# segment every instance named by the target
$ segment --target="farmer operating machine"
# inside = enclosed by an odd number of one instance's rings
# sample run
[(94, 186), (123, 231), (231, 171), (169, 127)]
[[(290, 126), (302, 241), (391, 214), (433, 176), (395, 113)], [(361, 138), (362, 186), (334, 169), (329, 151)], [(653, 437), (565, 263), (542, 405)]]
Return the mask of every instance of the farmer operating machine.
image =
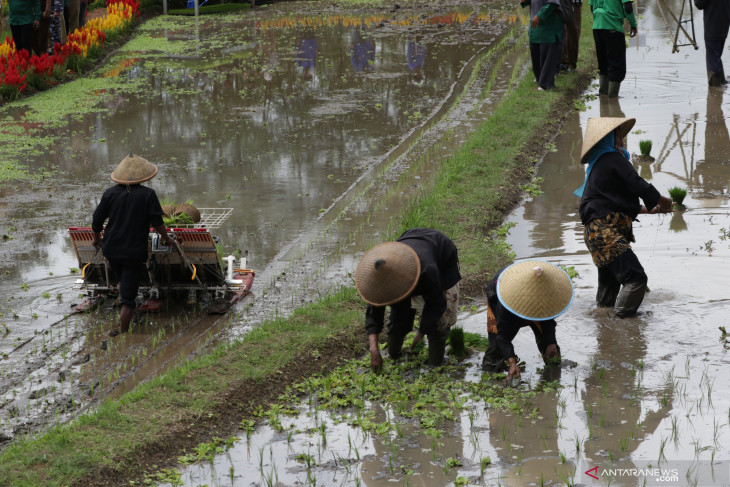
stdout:
[[(138, 299), (142, 301), (141, 310), (153, 312), (159, 311), (167, 297), (175, 297), (183, 299), (190, 305), (202, 304), (210, 313), (224, 313), (249, 292), (254, 280), (254, 272), (246, 267), (246, 257), (241, 258), (236, 268), (237, 261), (232, 255), (225, 258), (227, 268), (225, 272), (216, 247), (217, 238), (208, 231), (219, 227), (232, 212), (232, 208), (200, 208), (200, 220), (196, 223), (174, 224), (174, 228), (168, 228), (168, 235), (174, 240), (174, 246), (164, 246), (156, 232), (150, 228), (148, 243), (147, 271), (140, 284)], [(86, 299), (74, 308), (78, 312), (91, 309), (108, 299), (116, 299), (118, 292), (118, 281), (107, 261), (99, 250), (93, 246), (93, 230), (88, 227), (70, 227), (69, 231), (81, 270), (81, 278), (76, 281), (75, 287), (85, 294)]]

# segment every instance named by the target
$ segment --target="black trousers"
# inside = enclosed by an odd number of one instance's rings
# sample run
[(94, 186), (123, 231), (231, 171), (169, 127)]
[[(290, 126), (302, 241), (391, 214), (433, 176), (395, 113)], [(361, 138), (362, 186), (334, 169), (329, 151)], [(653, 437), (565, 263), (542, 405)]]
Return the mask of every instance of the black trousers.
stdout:
[(33, 34), (33, 23), (28, 24), (18, 25), (10, 25), (13, 40), (15, 41), (16, 50), (25, 49), (27, 50), (29, 54), (32, 54)]
[(559, 69), (562, 56), (563, 44), (555, 42), (556, 43), (530, 43), (530, 49), (533, 73), (539, 86), (544, 89), (549, 89), (554, 87), (554, 81)]
[[(482, 370), (488, 372), (500, 372), (507, 369), (506, 361), (498, 345), (497, 335), (488, 331), (488, 346), (482, 361)], [(545, 356), (546, 350), (549, 345), (556, 345), (558, 352), (560, 356), (560, 348), (557, 344), (556, 337), (556, 328), (554, 323), (542, 323), (539, 329), (533, 322), (528, 325), (534, 334), (537, 347), (543, 358), (544, 361), (547, 365), (548, 361)], [(510, 342), (515, 338), (517, 329), (510, 333)]]
[[(416, 314), (416, 310), (411, 308), (411, 299), (409, 298), (391, 306), (391, 311), (386, 326), (388, 334), (387, 341), (388, 352), (391, 358), (396, 359), (400, 356), (403, 342), (406, 335), (412, 331)], [(426, 335), (428, 340), (428, 344), (429, 364), (436, 366), (441, 365), (444, 357), (446, 341), (449, 333), (448, 329), (444, 332), (435, 331)]]
[(642, 302), (645, 294), (648, 279), (642, 266), (633, 251), (630, 248), (607, 266), (598, 268), (598, 289), (596, 297), (596, 301), (599, 306), (613, 307), (617, 316), (625, 317), (634, 315)]
[(119, 259), (108, 259), (111, 266), (119, 281), (121, 304), (134, 308), (136, 307), (136, 300), (142, 275), (145, 269), (145, 263), (139, 261)]
[(599, 73), (601, 75), (607, 76), (609, 81), (614, 82), (621, 82), (625, 79), (626, 71), (626, 46), (624, 33), (618, 31), (606, 29), (594, 29), (593, 33), (596, 51)]
[(705, 39), (706, 57), (706, 67), (708, 72), (714, 73), (724, 80), (725, 76), (724, 69), (721, 57), (723, 53), (726, 39)]

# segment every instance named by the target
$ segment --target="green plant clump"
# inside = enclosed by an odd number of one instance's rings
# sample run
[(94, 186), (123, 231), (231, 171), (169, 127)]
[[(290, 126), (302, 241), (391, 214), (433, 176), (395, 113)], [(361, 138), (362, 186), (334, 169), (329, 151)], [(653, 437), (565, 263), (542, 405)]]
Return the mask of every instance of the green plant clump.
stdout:
[(652, 148), (652, 141), (650, 140), (641, 140), (639, 143), (640, 151), (642, 156), (649, 156)]
[(687, 190), (683, 188), (674, 187), (669, 189), (669, 195), (676, 204), (681, 207), (683, 206), (683, 202), (687, 194)]

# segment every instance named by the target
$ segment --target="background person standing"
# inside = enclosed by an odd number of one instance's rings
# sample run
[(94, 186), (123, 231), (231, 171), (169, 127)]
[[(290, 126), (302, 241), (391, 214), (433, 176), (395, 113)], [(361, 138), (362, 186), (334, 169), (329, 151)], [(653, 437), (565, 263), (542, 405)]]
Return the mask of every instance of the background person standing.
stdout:
[(554, 79), (559, 70), (562, 55), (564, 26), (559, 10), (559, 0), (525, 0), (520, 2), (523, 8), (529, 5), (531, 19), (528, 34), (529, 38), (532, 67), (539, 90), (546, 90), (554, 87)]
[(29, 55), (32, 54), (33, 38), (33, 31), (38, 28), (41, 15), (41, 11), (40, 0), (9, 0), (8, 6), (9, 8), (9, 23), (16, 49), (18, 51), (25, 49)]
[(593, 34), (599, 71), (599, 95), (606, 95), (610, 98), (618, 97), (620, 86), (626, 75), (626, 43), (624, 31), (624, 19), (628, 19), (630, 26), (630, 36), (635, 37), (637, 33), (637, 22), (631, 0), (590, 0), (590, 6), (593, 17)]
[(581, 33), (582, 11), (582, 0), (572, 0), (573, 8), (573, 14), (570, 22), (565, 24), (565, 33), (563, 45), (563, 53), (561, 69), (567, 71), (575, 71), (577, 67), (577, 63), (579, 51), (579, 42)]
[(710, 86), (721, 86), (727, 83), (721, 58), (730, 25), (730, 0), (694, 0), (695, 5), (699, 10), (703, 10), (704, 36), (706, 55), (706, 66), (708, 74), (708, 82)]

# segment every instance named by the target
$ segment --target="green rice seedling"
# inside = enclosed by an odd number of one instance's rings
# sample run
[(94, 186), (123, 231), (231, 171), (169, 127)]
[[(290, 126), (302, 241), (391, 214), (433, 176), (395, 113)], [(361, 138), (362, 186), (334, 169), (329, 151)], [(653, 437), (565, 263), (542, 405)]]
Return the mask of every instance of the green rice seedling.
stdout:
[(660, 440), (660, 446), (658, 458), (657, 463), (660, 464), (663, 458), (666, 462), (666, 458), (664, 452), (664, 451), (668, 438), (661, 437)]
[(686, 207), (682, 204), (687, 194), (687, 190), (685, 188), (673, 187), (668, 190), (670, 198), (676, 203), (675, 208), (679, 210), (682, 210)]
[(464, 330), (460, 327), (455, 327), (450, 330), (448, 340), (451, 347), (451, 351), (454, 356), (460, 359), (466, 356), (467, 351), (465, 344)]
[(639, 142), (639, 146), (641, 155), (645, 157), (650, 156), (650, 154), (652, 147), (652, 141), (650, 140), (642, 140)]

